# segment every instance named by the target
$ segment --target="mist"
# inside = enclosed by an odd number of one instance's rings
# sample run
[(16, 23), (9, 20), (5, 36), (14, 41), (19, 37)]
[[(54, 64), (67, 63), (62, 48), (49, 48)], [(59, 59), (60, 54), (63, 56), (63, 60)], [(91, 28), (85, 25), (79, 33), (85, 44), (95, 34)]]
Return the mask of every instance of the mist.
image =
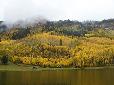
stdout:
[(87, 20), (101, 20), (110, 18), (114, 18), (114, 4), (113, 6), (114, 0), (0, 0), (0, 19), (4, 21), (11, 22), (15, 22), (21, 20), (25, 20), (29, 18), (40, 16), (46, 18), (44, 19), (53, 20), (63, 20), (67, 19), (74, 20), (82, 21)]

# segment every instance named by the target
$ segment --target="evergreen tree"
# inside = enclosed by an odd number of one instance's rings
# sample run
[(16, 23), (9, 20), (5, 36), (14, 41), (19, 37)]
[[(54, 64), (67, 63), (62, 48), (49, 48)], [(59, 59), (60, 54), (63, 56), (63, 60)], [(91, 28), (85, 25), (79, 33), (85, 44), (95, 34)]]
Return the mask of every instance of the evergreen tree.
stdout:
[(1, 59), (1, 63), (4, 64), (8, 64), (8, 56), (7, 55), (3, 55)]
[(60, 39), (60, 46), (62, 46), (62, 39)]

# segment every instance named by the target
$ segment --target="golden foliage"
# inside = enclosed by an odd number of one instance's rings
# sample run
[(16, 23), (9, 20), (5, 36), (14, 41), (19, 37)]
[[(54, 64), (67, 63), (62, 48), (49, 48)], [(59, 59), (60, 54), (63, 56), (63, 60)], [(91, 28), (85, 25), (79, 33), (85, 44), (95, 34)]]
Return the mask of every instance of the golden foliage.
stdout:
[(9, 55), (10, 56), (10, 60), (15, 63), (31, 64), (40, 66), (45, 67), (81, 67), (92, 66), (96, 66), (109, 65), (114, 63), (114, 40), (112, 39), (100, 37), (83, 37), (79, 38), (64, 36), (52, 35), (48, 33), (44, 33), (42, 34), (36, 34), (32, 35), (20, 40), (9, 40), (0, 42), (0, 56), (1, 56), (5, 53)]

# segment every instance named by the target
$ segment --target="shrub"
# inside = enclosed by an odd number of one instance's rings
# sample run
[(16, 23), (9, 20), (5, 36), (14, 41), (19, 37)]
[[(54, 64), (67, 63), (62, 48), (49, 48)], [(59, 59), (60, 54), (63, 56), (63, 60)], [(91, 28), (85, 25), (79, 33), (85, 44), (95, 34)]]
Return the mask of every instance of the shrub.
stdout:
[(8, 56), (7, 55), (3, 55), (1, 59), (1, 63), (4, 64), (8, 64)]
[(18, 58), (13, 62), (16, 64), (21, 64), (23, 62)]

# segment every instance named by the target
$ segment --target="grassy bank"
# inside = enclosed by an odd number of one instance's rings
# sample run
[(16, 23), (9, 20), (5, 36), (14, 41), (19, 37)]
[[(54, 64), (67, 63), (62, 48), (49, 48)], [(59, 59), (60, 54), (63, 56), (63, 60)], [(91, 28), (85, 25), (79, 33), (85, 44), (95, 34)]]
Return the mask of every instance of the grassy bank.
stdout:
[(22, 64), (20, 65), (11, 64), (7, 65), (0, 65), (0, 71), (44, 71), (48, 70), (47, 71), (54, 70), (58, 71), (56, 70), (90, 70), (94, 69), (92, 70), (101, 69), (114, 68), (114, 65), (101, 67), (91, 67), (77, 68), (72, 68), (74, 67), (68, 68), (43, 68), (38, 66), (26, 65)]

